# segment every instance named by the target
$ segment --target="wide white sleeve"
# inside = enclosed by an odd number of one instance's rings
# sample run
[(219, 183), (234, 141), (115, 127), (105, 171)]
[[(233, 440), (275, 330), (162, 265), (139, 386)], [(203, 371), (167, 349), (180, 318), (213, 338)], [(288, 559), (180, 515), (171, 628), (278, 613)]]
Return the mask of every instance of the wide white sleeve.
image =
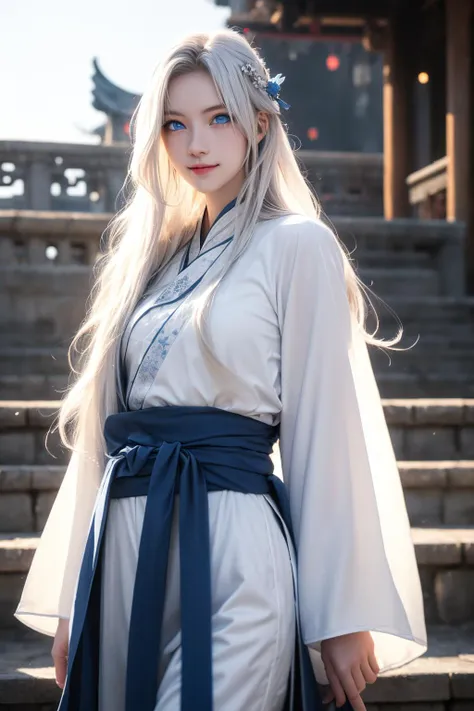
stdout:
[(27, 577), (15, 615), (24, 624), (39, 632), (53, 636), (56, 631), (58, 618), (70, 618), (77, 581), (97, 492), (97, 484), (92, 477), (84, 476), (79, 470), (82, 458), (77, 452), (73, 452), (63, 480), (42, 534)]
[(345, 283), (343, 257), (333, 234), (322, 224), (307, 220), (293, 228), (296, 233), (289, 236), (277, 297), (282, 339), (281, 364), (281, 391), (282, 405), (280, 449), (284, 479), (288, 487), (298, 555), (298, 589), (302, 630), (305, 643), (310, 646), (317, 679), (325, 683), (319, 652), (321, 640), (357, 631), (372, 631), (381, 671), (405, 664), (423, 653), (427, 645), (421, 587), (399, 473), (365, 342), (350, 312)]

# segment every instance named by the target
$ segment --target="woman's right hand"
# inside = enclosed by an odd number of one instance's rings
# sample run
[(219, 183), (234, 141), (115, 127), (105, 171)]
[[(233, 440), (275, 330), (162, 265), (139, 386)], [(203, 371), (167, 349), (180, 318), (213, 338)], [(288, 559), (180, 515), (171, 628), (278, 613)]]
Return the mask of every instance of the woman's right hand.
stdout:
[(51, 653), (54, 661), (56, 681), (57, 685), (62, 689), (64, 688), (67, 670), (69, 638), (69, 619), (60, 619), (57, 628)]

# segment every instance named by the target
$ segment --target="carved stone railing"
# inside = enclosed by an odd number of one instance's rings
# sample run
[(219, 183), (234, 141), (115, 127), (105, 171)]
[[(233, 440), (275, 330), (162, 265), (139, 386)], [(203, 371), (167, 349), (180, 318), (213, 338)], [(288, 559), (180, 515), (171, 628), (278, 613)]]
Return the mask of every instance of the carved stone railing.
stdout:
[(0, 209), (19, 209), (92, 212), (113, 212), (120, 206), (117, 197), (122, 187), (126, 173), (129, 156), (124, 146), (110, 146), (82, 144), (49, 143), (14, 141), (0, 141)]
[[(124, 183), (130, 152), (121, 146), (116, 146), (6, 141), (0, 141), (0, 210), (11, 209), (99, 213), (115, 211), (122, 204), (123, 192), (118, 196)], [(382, 215), (383, 210), (382, 201), (382, 156), (378, 154), (323, 152), (302, 150), (297, 152), (298, 159), (315, 189), (325, 211), (330, 215), (375, 216)]]
[(413, 215), (423, 219), (446, 219), (446, 197), (448, 159), (445, 155), (444, 157), (417, 171), (409, 175), (406, 180), (408, 188), (410, 205), (412, 205)]
[(298, 159), (307, 171), (307, 178), (314, 188), (325, 212), (331, 217), (339, 215), (356, 217), (369, 216), (383, 216), (383, 154), (374, 154), (331, 152), (321, 152), (301, 150), (297, 152)]
[(6, 210), (0, 212), (0, 270), (30, 267), (36, 268), (64, 266), (80, 266), (89, 267), (94, 264), (99, 248), (99, 240), (113, 214), (107, 213), (98, 214), (43, 212)]
[[(0, 336), (1, 348), (64, 349), (77, 329), (84, 315), (84, 306), (91, 287), (92, 267), (99, 251), (100, 239), (110, 220), (112, 214), (48, 213), (25, 211), (2, 211), (0, 215)], [(351, 252), (357, 246), (354, 256), (361, 268), (367, 255), (380, 254), (386, 266), (391, 267), (391, 257), (403, 252), (407, 259), (407, 264), (421, 252), (425, 254), (430, 266), (438, 272), (441, 296), (462, 296), (464, 292), (463, 277), (463, 224), (438, 221), (396, 220), (388, 222), (380, 218), (355, 218), (339, 217), (333, 220), (338, 233)], [(63, 357), (58, 355), (58, 365), (64, 368)], [(43, 369), (35, 355), (37, 367)], [(47, 366), (53, 368), (54, 360)]]

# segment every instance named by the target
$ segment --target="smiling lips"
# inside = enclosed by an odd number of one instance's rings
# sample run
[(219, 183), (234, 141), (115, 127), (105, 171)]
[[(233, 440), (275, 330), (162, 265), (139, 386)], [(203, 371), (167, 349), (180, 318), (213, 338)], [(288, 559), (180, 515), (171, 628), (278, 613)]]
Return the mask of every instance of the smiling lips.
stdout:
[(203, 175), (213, 170), (218, 165), (204, 165), (203, 164), (199, 165), (191, 166), (190, 169), (191, 170), (197, 175)]

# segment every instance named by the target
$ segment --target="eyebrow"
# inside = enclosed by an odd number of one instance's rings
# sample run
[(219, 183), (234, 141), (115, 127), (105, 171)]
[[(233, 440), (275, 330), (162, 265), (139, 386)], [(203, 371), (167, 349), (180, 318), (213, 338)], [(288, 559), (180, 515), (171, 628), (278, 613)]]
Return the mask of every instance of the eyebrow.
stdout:
[[(223, 104), (219, 104), (206, 108), (200, 113), (204, 114), (212, 112), (218, 110), (227, 110), (227, 109)], [(164, 112), (166, 116), (172, 115), (177, 116), (184, 116), (186, 115), (182, 112), (175, 110), (171, 109)]]

